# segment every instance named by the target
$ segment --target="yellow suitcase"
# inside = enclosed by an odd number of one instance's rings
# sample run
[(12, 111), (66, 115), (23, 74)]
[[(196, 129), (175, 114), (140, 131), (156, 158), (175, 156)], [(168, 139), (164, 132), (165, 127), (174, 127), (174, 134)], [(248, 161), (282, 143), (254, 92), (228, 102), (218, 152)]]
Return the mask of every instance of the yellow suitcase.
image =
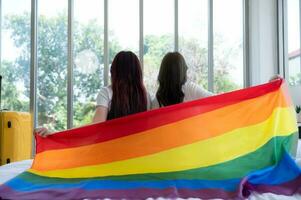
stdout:
[(21, 112), (2, 111), (0, 114), (0, 165), (6, 164), (12, 162), (28, 159), (30, 159), (32, 154), (33, 136), (31, 115), (29, 113)]

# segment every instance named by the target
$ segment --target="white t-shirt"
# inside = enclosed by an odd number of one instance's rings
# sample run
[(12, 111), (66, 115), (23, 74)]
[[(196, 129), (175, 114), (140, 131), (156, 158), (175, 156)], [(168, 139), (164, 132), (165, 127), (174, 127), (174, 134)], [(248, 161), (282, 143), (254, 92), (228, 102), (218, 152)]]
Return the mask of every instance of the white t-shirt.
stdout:
[[(185, 102), (195, 100), (202, 98), (208, 97), (214, 95), (214, 94), (206, 90), (200, 86), (194, 83), (190, 82), (186, 82), (182, 87), (182, 90), (184, 94), (184, 97), (183, 102)], [(160, 106), (156, 97), (154, 97), (151, 104), (153, 109), (159, 108)]]
[[(96, 107), (99, 106), (103, 106), (109, 109), (110, 109), (110, 106), (112, 98), (113, 93), (112, 88), (111, 86), (105, 86), (107, 87), (102, 87), (99, 92), (96, 99)], [(151, 106), (151, 102), (149, 94), (147, 92), (147, 110), (150, 110)]]

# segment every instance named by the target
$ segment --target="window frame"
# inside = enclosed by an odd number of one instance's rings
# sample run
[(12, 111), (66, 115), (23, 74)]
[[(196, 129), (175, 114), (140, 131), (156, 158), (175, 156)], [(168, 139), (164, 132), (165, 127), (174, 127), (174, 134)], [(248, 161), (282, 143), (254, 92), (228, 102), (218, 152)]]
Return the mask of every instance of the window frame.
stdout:
[[(288, 5), (287, 7), (288, 0), (277, 0), (277, 15), (278, 37), (277, 41), (278, 53), (278, 65), (277, 70), (278, 74), (285, 78), (285, 79), (289, 79), (289, 72), (288, 43)], [(299, 0), (299, 28), (300, 26), (299, 34), (300, 42), (299, 46), (301, 49), (301, 0)], [(300, 63), (300, 70), (301, 68), (301, 61)]]

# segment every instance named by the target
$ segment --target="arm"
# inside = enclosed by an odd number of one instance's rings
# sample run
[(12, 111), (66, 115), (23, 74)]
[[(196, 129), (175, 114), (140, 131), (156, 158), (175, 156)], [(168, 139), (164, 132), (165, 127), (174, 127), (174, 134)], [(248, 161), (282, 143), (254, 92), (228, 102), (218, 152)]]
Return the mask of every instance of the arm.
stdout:
[[(97, 105), (94, 116), (92, 122), (93, 123), (97, 123), (106, 121), (108, 112), (109, 96), (105, 88), (102, 88), (100, 92), (97, 97)], [(56, 134), (51, 131), (50, 131), (45, 127), (39, 127), (34, 129), (34, 134), (37, 134), (41, 136), (42, 137), (46, 137), (53, 134)]]
[(93, 119), (93, 123), (97, 123), (106, 121), (108, 112), (108, 108), (103, 106), (100, 106), (96, 107), (95, 113)]
[(108, 112), (112, 94), (110, 94), (110, 92), (108, 88), (107, 87), (103, 87), (98, 94), (96, 100), (96, 108), (95, 113), (93, 118), (92, 123), (97, 123), (106, 121), (107, 119)]
[[(98, 106), (96, 109), (93, 119), (92, 123), (97, 123), (106, 121), (108, 110), (109, 109), (103, 106)], [(50, 135), (54, 134), (56, 134), (48, 129), (49, 128), (43, 127), (39, 127), (34, 129), (34, 134), (37, 134), (44, 138)]]

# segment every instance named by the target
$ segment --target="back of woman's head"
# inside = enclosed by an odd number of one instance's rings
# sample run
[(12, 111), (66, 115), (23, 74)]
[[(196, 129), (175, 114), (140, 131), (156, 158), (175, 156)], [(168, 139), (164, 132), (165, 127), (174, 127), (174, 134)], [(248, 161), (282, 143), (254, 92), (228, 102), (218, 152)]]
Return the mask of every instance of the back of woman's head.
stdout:
[(145, 88), (143, 84), (142, 76), (142, 72), (141, 68), (140, 63), (137, 57), (134, 53), (127, 51), (120, 51), (115, 57), (112, 63), (111, 68), (111, 74), (112, 88), (113, 94), (109, 113), (107, 119), (112, 119), (144, 111), (146, 111), (147, 107), (147, 96)]
[(159, 73), (158, 77), (159, 87), (156, 96), (160, 106), (166, 106), (175, 104), (183, 102), (184, 96), (184, 94), (182, 90), (182, 86), (185, 84), (187, 77), (187, 66), (184, 58), (180, 53), (176, 52), (171, 52), (167, 54), (166, 54), (163, 59), (161, 64)]

